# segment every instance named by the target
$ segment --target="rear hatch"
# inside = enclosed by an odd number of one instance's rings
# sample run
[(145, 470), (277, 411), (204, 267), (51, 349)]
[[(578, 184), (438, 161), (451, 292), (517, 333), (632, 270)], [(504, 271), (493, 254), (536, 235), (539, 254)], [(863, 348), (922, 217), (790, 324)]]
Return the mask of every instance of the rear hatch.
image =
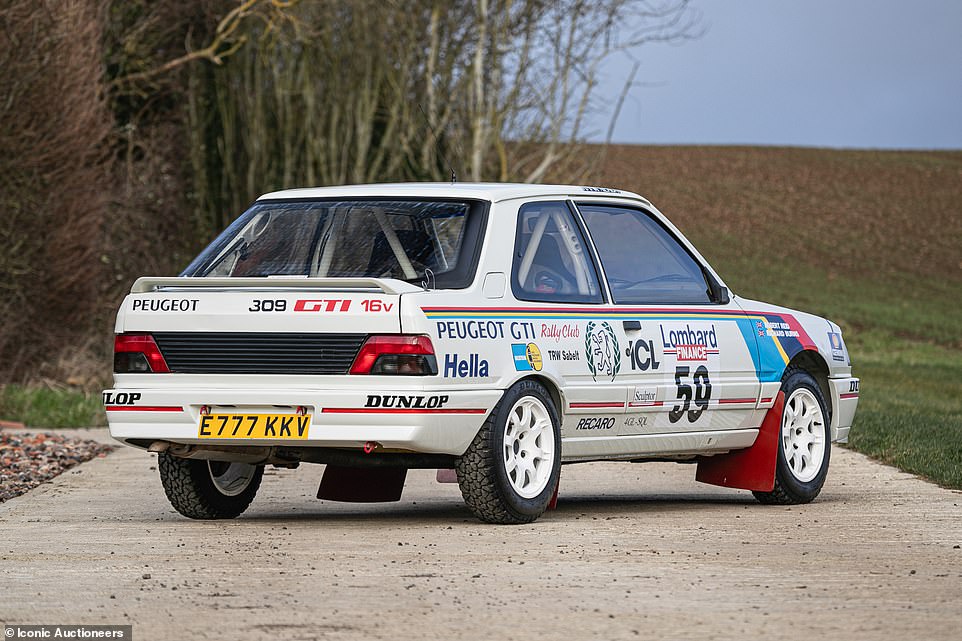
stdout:
[(367, 278), (236, 278), (183, 277), (179, 278), (139, 278), (118, 314), (116, 331), (120, 334), (151, 334), (172, 373), (273, 374), (347, 374), (362, 344), (370, 334), (400, 334), (400, 298), (403, 293), (423, 290), (400, 280)]

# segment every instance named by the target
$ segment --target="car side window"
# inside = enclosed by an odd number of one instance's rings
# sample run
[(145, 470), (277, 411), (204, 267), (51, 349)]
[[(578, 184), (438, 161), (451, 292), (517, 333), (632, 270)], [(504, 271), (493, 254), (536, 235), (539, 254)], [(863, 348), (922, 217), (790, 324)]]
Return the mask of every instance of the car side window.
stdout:
[(519, 209), (512, 274), (512, 291), (518, 300), (576, 303), (601, 303), (602, 299), (597, 273), (587, 252), (585, 241), (568, 205), (560, 201), (526, 203)]
[(657, 303), (680, 304), (699, 304), (712, 302), (708, 284), (703, 271), (689, 252), (652, 216), (641, 210), (610, 205), (577, 204), (600, 257), (613, 300), (617, 304), (642, 304)]

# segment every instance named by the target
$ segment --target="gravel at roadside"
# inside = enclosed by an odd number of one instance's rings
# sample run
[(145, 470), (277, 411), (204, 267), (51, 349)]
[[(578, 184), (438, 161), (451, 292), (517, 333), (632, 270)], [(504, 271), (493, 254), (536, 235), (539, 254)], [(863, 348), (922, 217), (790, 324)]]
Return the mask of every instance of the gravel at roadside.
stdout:
[(0, 430), (0, 503), (20, 495), (55, 477), (74, 466), (97, 457), (102, 457), (113, 450), (112, 446), (92, 440), (44, 432), (36, 433), (23, 433)]

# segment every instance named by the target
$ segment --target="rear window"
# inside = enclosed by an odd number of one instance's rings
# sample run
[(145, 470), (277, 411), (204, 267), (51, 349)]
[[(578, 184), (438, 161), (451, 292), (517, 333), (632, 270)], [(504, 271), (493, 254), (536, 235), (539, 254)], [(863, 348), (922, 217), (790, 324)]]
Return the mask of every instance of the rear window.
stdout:
[(486, 209), (482, 203), (470, 201), (378, 200), (352, 200), (348, 201), (267, 201), (255, 203), (189, 265), (182, 275), (220, 277), (267, 277), (276, 276), (393, 278), (440, 288), (464, 288), (473, 280)]

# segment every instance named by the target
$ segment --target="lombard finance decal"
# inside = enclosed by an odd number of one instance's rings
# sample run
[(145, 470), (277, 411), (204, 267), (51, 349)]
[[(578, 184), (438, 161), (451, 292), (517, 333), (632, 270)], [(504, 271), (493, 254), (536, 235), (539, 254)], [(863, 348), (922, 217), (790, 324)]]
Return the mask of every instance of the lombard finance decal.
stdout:
[(592, 321), (587, 324), (585, 339), (585, 349), (588, 368), (594, 380), (601, 378), (609, 378), (613, 381), (620, 368), (621, 360), (620, 348), (615, 334), (610, 324), (606, 322), (597, 323)]

